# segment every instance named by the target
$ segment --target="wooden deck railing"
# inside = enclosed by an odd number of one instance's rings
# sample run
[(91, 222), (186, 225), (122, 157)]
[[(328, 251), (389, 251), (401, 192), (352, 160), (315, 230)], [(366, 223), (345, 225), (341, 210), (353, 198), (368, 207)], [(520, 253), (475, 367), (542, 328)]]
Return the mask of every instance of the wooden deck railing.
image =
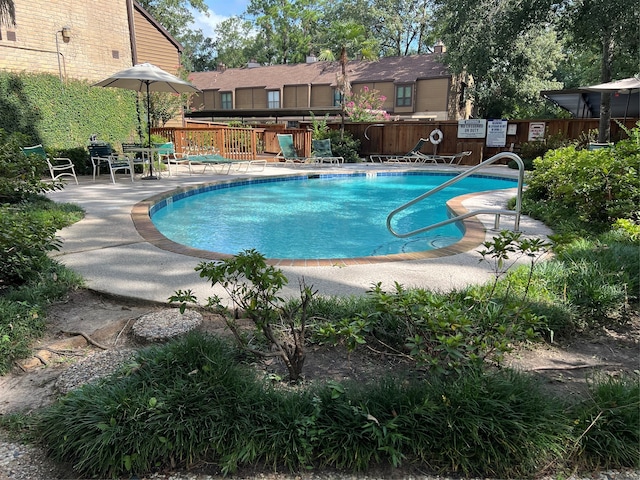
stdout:
[(174, 143), (176, 153), (199, 153), (205, 151), (214, 151), (226, 158), (237, 160), (256, 160), (258, 151), (259, 130), (249, 128), (244, 128), (220, 126), (210, 126), (206, 128), (196, 128), (192, 127), (184, 128), (170, 127), (164, 128), (152, 128), (152, 134), (158, 135)]
[(249, 128), (229, 127), (218, 125), (197, 127), (172, 127), (152, 128), (152, 133), (173, 142), (177, 153), (184, 153), (214, 150), (224, 157), (236, 160), (256, 160), (258, 152), (276, 155), (280, 150), (276, 134), (280, 133), (293, 134), (294, 144), (299, 155), (307, 157), (311, 155), (311, 140), (312, 132), (305, 129), (284, 129), (274, 125), (274, 129), (267, 128)]

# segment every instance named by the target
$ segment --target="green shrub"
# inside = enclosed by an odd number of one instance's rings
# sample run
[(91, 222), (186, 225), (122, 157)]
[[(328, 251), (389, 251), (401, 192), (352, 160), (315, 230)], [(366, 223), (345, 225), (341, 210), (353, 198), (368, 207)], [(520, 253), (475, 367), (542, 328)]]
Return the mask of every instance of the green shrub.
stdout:
[(6, 374), (12, 367), (15, 360), (26, 357), (30, 352), (30, 343), (41, 334), (45, 326), (42, 308), (38, 305), (32, 305), (25, 302), (19, 302), (7, 300), (0, 296), (0, 375)]
[(0, 115), (0, 129), (25, 134), (28, 141), (22, 145), (42, 144), (48, 149), (58, 149), (73, 148), (86, 145), (90, 136), (94, 134), (108, 142), (116, 144), (134, 135), (138, 121), (138, 115), (136, 111), (136, 93), (125, 89), (92, 87), (87, 81), (69, 79), (62, 85), (57, 75), (5, 72), (0, 72), (0, 97), (2, 101), (2, 115)]
[(637, 374), (635, 376), (609, 377), (599, 377), (590, 383), (590, 394), (588, 399), (575, 406), (571, 414), (575, 419), (575, 437), (579, 439), (576, 463), (587, 470), (627, 467), (640, 468), (640, 404), (640, 379)]
[(521, 143), (519, 155), (524, 161), (532, 162), (536, 158), (544, 156), (548, 151), (565, 147), (570, 143), (562, 133), (558, 133), (558, 134), (550, 136), (542, 140), (538, 140)]
[(336, 129), (329, 130), (327, 138), (331, 140), (332, 153), (336, 156), (343, 156), (345, 163), (354, 163), (359, 162), (360, 158), (358, 153), (360, 145), (360, 141), (354, 138), (350, 132), (344, 131), (342, 136), (340, 130)]
[(562, 262), (565, 267), (565, 275), (555, 279), (561, 281), (556, 285), (557, 291), (565, 292), (566, 301), (578, 309), (583, 322), (594, 325), (599, 325), (603, 319), (611, 318), (626, 319), (625, 313), (629, 303), (637, 303), (640, 290), (640, 259), (637, 245), (613, 242), (606, 245), (598, 241), (579, 240), (561, 248), (557, 254), (558, 261)]
[(600, 232), (608, 230), (617, 219), (631, 219), (637, 214), (640, 203), (640, 146), (632, 140), (625, 140), (618, 143), (614, 148), (591, 151), (578, 151), (572, 146), (548, 152), (544, 157), (536, 159), (534, 171), (527, 176), (528, 188), (525, 194), (527, 209), (534, 203), (539, 204), (536, 212), (550, 222), (553, 229), (564, 221), (574, 229), (581, 227), (592, 232)]
[(43, 173), (48, 171), (46, 161), (35, 155), (25, 156), (21, 149), (26, 143), (26, 136), (19, 134), (9, 134), (0, 128), (0, 203), (17, 203), (36, 193), (41, 193), (61, 188), (62, 184), (58, 182), (42, 182)]
[(543, 394), (532, 378), (507, 370), (489, 375), (471, 369), (464, 376), (432, 377), (428, 382), (403, 379), (384, 379), (364, 384), (328, 382), (290, 391), (258, 383), (252, 370), (237, 363), (237, 353), (220, 339), (193, 332), (163, 346), (151, 347), (139, 352), (134, 362), (109, 378), (73, 391), (39, 415), (37, 427), (53, 459), (71, 463), (79, 475), (96, 477), (141, 476), (158, 469), (187, 467), (203, 462), (219, 466), (226, 475), (240, 468), (257, 467), (298, 471), (322, 467), (361, 472), (379, 465), (399, 466), (406, 463), (431, 470), (468, 475), (519, 477), (531, 475), (544, 465), (562, 457), (570, 439), (572, 419), (566, 418), (564, 406)]
[(24, 283), (37, 274), (47, 260), (47, 251), (58, 249), (58, 244), (55, 240), (56, 226), (47, 219), (42, 218), (33, 212), (29, 211), (23, 211), (15, 207), (5, 206), (0, 206), (0, 252), (3, 260), (0, 266), (0, 288)]
[[(151, 347), (138, 353), (136, 361), (118, 375), (97, 384), (90, 384), (69, 393), (66, 397), (43, 413), (40, 424), (43, 437), (53, 459), (71, 463), (80, 474), (102, 478), (144, 473), (160, 468), (191, 465), (204, 458), (211, 458), (221, 463), (233, 463), (233, 455), (243, 451), (246, 439), (259, 432), (259, 425), (249, 423), (255, 406), (259, 401), (261, 389), (248, 369), (239, 367), (233, 360), (235, 354), (227, 345), (214, 338), (192, 334), (161, 347)], [(253, 461), (252, 451), (245, 451), (243, 460)]]

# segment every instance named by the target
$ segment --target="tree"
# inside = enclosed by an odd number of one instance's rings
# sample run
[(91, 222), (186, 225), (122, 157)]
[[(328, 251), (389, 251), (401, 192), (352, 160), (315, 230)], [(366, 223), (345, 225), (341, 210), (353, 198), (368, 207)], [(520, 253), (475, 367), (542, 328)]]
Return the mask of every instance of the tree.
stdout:
[[(367, 38), (365, 26), (352, 22), (346, 22), (339, 24), (335, 24), (334, 27), (337, 37), (335, 46), (339, 46), (339, 61), (341, 68), (341, 72), (338, 76), (337, 81), (337, 88), (341, 95), (341, 137), (344, 133), (344, 127), (346, 103), (346, 98), (350, 94), (351, 88), (346, 69), (348, 61), (348, 51), (357, 52), (360, 57), (364, 59), (372, 59), (376, 58), (377, 45), (375, 40)], [(321, 60), (331, 61), (335, 60), (335, 56), (331, 46), (322, 50), (319, 56)]]
[(535, 38), (537, 32), (545, 31), (551, 17), (550, 5), (552, 0), (532, 0), (526, 3), (515, 0), (435, 0), (438, 30), (438, 35), (448, 47), (444, 59), (455, 74), (470, 74), (473, 78), (473, 85), (470, 91), (473, 96), (477, 116), (501, 116), (509, 112), (504, 103), (505, 98), (516, 95), (516, 86), (527, 75), (534, 75), (542, 70), (534, 64), (540, 58), (529, 43), (520, 40)]
[[(563, 14), (560, 24), (569, 41), (578, 49), (599, 53), (599, 83), (609, 82), (615, 77), (623, 78), (638, 73), (640, 11), (640, 6), (636, 0), (565, 0)], [(609, 141), (610, 127), (610, 93), (601, 93), (601, 111), (598, 142), (605, 142)]]
[(372, 29), (380, 44), (382, 56), (402, 56), (415, 53), (419, 54), (427, 52), (430, 46), (434, 44), (433, 31), (431, 0), (372, 0), (372, 12), (376, 22)]
[(261, 48), (257, 49), (262, 53), (256, 60), (266, 64), (282, 64), (303, 62), (309, 52), (313, 34), (316, 29), (319, 13), (314, 1), (310, 0), (251, 0), (246, 13), (253, 16), (255, 27), (257, 31), (256, 42)]
[(0, 26), (15, 26), (15, 6), (13, 0), (0, 0)]
[(204, 36), (202, 30), (186, 31), (181, 41), (184, 48), (182, 56), (182, 67), (188, 71), (206, 71), (215, 70), (216, 66), (215, 57), (215, 47), (212, 39)]
[(251, 22), (238, 16), (227, 19), (217, 26), (216, 35), (212, 42), (216, 55), (216, 61), (217, 65), (223, 64), (230, 68), (238, 68), (246, 65), (249, 60), (253, 58), (261, 58), (257, 51), (256, 40), (256, 35)]
[(184, 34), (190, 31), (189, 27), (194, 22), (193, 10), (203, 13), (208, 15), (208, 8), (204, 0), (138, 0), (138, 3), (144, 7), (169, 33), (180, 41)]

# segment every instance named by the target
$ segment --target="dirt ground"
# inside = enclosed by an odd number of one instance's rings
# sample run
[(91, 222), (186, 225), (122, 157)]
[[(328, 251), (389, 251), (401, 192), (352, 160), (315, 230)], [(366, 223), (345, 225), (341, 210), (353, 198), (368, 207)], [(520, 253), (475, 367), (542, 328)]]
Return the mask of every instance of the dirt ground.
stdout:
[[(138, 346), (130, 333), (131, 325), (141, 316), (166, 306), (136, 302), (126, 299), (108, 297), (86, 290), (79, 290), (70, 294), (66, 300), (55, 305), (50, 309), (46, 334), (34, 347), (32, 357), (23, 361), (9, 374), (0, 378), (0, 415), (15, 412), (25, 413), (51, 403), (59, 394), (55, 385), (57, 377), (69, 366), (93, 352), (109, 349)], [(598, 373), (616, 375), (622, 372), (637, 372), (640, 368), (640, 319), (636, 319), (616, 328), (550, 345), (540, 344), (519, 349), (508, 357), (507, 364), (535, 374), (543, 385), (559, 395), (581, 395), (584, 391), (587, 379)], [(403, 362), (395, 358), (383, 357), (364, 348), (351, 354), (340, 348), (310, 346), (304, 368), (305, 379), (369, 380), (383, 374), (396, 372), (403, 368)], [(222, 320), (215, 316), (205, 317), (201, 328), (218, 335), (229, 335)], [(277, 373), (284, 372), (276, 363), (265, 366), (266, 370)]]

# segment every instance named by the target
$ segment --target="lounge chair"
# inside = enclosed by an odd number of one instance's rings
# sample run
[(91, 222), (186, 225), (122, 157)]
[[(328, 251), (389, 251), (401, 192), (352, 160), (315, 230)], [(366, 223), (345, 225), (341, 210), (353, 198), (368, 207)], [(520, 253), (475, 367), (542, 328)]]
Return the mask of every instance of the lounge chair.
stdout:
[(332, 163), (339, 164), (344, 163), (344, 158), (341, 156), (334, 156), (331, 147), (331, 143), (330, 139), (324, 139), (322, 140), (312, 140), (312, 155), (316, 162), (321, 163)]
[(36, 155), (46, 161), (53, 181), (58, 180), (60, 177), (67, 176), (73, 177), (77, 185), (78, 182), (73, 162), (68, 158), (55, 158), (51, 159), (46, 153), (42, 144), (29, 147), (23, 147), (22, 150), (25, 155)]
[(203, 165), (203, 172), (204, 174), (207, 168), (211, 168), (216, 173), (227, 174), (231, 171), (231, 166), (237, 163), (239, 163), (232, 160), (215, 153), (216, 154), (209, 154), (187, 155), (190, 171), (192, 165)]
[(187, 155), (179, 154), (175, 153), (175, 148), (173, 142), (168, 142), (157, 146), (158, 150), (159, 161), (167, 165), (168, 173), (170, 177), (172, 174), (171, 169), (171, 165), (175, 166), (177, 175), (179, 165), (188, 165), (190, 175), (192, 172), (191, 167), (191, 163)]
[(408, 152), (406, 154), (398, 155), (371, 155), (370, 158), (371, 162), (378, 162), (380, 163), (387, 162), (400, 163), (398, 162), (413, 163), (424, 163), (428, 162), (437, 163), (437, 156), (429, 155), (422, 153), (421, 150), (424, 145), (429, 142), (429, 139), (421, 138), (416, 145)]
[(459, 165), (461, 161), (464, 157), (472, 155), (472, 151), (465, 151), (452, 155), (438, 155), (435, 157), (436, 161), (441, 161), (442, 159), (443, 163), (447, 163), (450, 165)]
[(277, 138), (280, 146), (280, 152), (275, 156), (279, 161), (283, 161), (285, 164), (289, 163), (294, 165), (299, 164), (317, 163), (312, 157), (302, 157), (298, 155), (294, 143), (292, 134), (277, 134)]

